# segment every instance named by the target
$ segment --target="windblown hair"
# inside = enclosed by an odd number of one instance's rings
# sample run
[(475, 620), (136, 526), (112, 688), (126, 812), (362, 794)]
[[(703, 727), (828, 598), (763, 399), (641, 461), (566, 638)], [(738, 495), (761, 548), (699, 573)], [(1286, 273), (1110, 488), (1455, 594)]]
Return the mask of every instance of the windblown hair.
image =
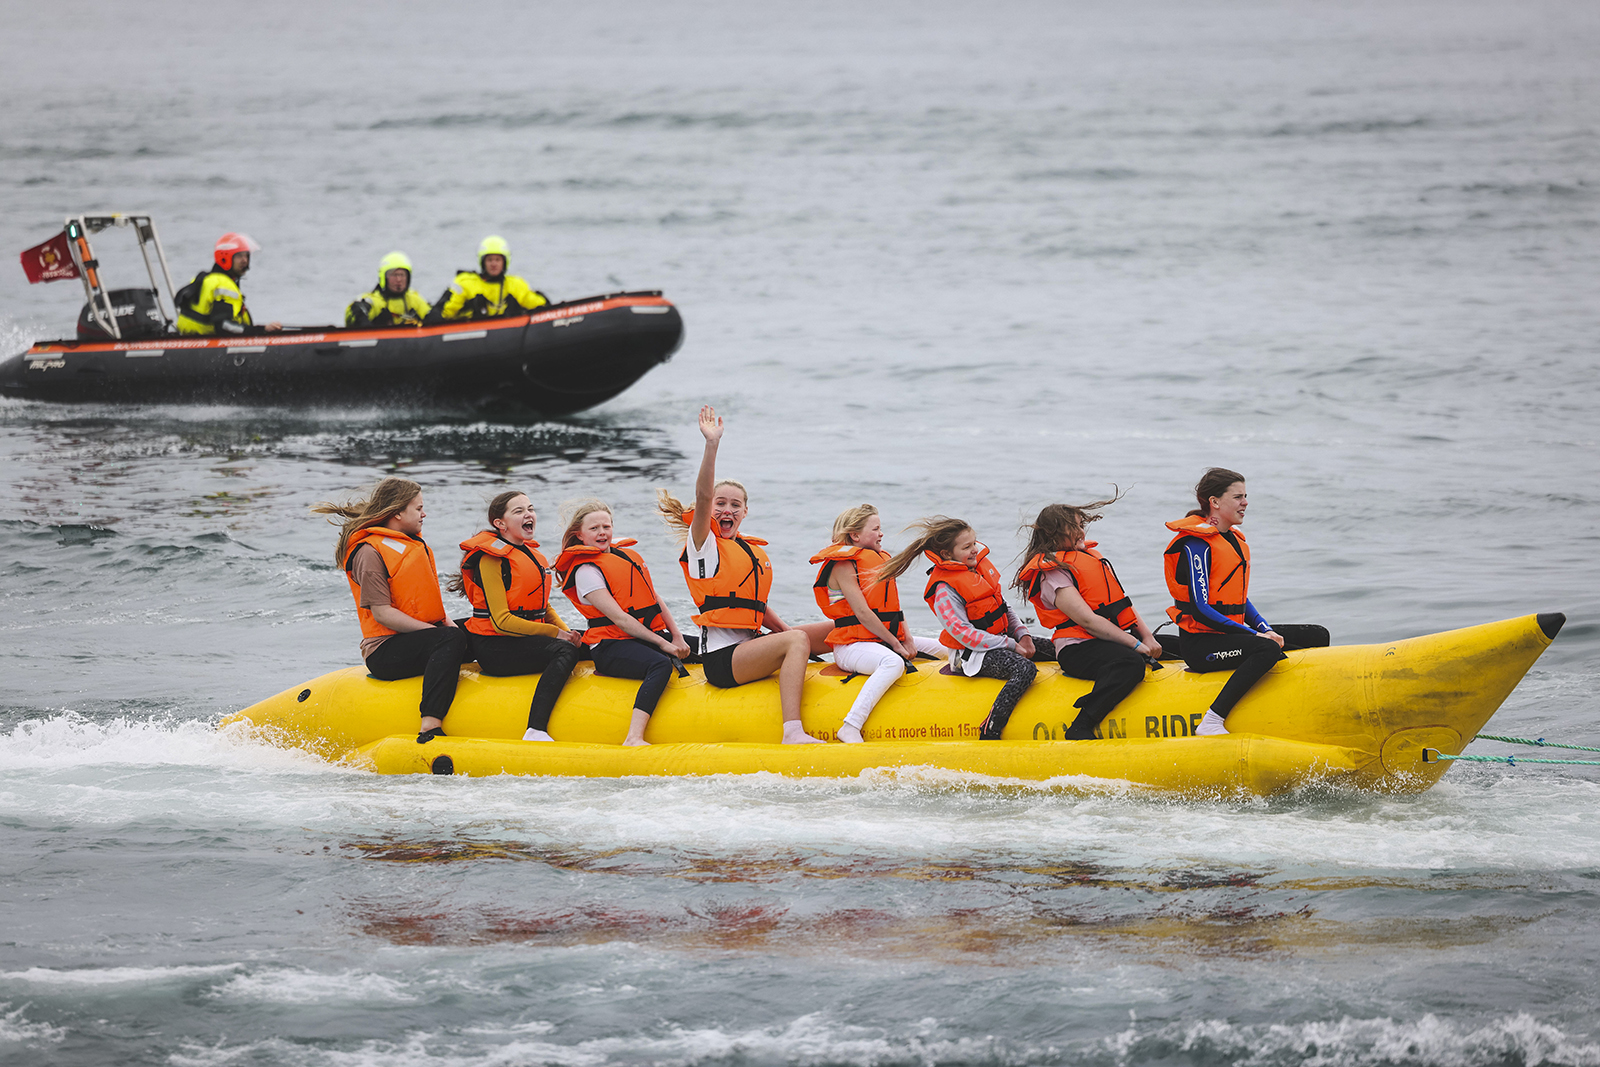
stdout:
[(832, 529), (832, 541), (836, 544), (848, 544), (850, 535), (860, 533), (870, 518), (879, 514), (875, 506), (864, 503), (844, 510), (834, 521)]
[[(1050, 504), (1041, 510), (1033, 524), (1025, 524), (1020, 528), (1031, 531), (1028, 543), (1020, 557), (1023, 566), (1037, 555), (1068, 549), (1084, 536), (1088, 524), (1103, 517), (1097, 512), (1121, 499), (1122, 493), (1115, 485), (1113, 497), (1083, 505)], [(1013, 588), (1025, 589), (1026, 584), (1019, 575), (1013, 581)]]
[[(489, 529), (497, 529), (494, 525), (495, 521), (504, 517), (511, 501), (519, 496), (527, 496), (522, 490), (508, 490), (497, 495), (489, 502), (486, 514)], [(459, 570), (445, 584), (446, 590), (459, 595), (465, 595), (465, 581)]]
[(877, 571), (872, 584), (877, 585), (892, 579), (905, 572), (922, 553), (929, 550), (944, 559), (952, 558), (954, 544), (962, 533), (972, 528), (964, 520), (940, 515), (922, 519), (905, 528), (923, 531), (908, 546), (892, 557)]
[(584, 520), (591, 514), (597, 511), (602, 511), (610, 515), (614, 514), (611, 507), (605, 502), (596, 498), (586, 498), (565, 504), (563, 510), (565, 521), (565, 528), (561, 540), (561, 546), (563, 550), (576, 544), (580, 543), (579, 532)]
[[(683, 517), (689, 508), (665, 489), (656, 489), (657, 507), (665, 523), (674, 534), (679, 544), (687, 542), (690, 523)], [(731, 486), (739, 490), (748, 505), (749, 497), (747, 489), (740, 481), (724, 478), (716, 481), (713, 486), (713, 493), (722, 486)]]
[(412, 480), (391, 477), (380, 481), (366, 498), (357, 498), (342, 504), (325, 501), (310, 507), (311, 513), (329, 515), (329, 523), (340, 527), (334, 558), (337, 565), (343, 566), (351, 537), (360, 530), (373, 526), (382, 525), (409, 505), (421, 492), (421, 486)]
[(1245, 480), (1243, 475), (1235, 471), (1224, 468), (1213, 467), (1206, 470), (1195, 487), (1198, 509), (1189, 511), (1187, 516), (1209, 516), (1209, 502), (1211, 498), (1223, 496), (1231, 485)]

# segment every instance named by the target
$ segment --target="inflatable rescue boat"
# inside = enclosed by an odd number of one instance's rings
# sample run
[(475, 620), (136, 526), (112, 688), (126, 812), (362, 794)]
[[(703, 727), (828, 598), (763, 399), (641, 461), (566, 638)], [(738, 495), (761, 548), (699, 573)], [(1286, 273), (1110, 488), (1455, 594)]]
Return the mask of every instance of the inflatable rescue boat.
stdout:
[[(1177, 662), (1155, 671), (1102, 723), (1100, 740), (1060, 740), (1089, 684), (1044, 663), (998, 742), (976, 739), (1000, 681), (950, 676), (940, 661), (921, 661), (885, 694), (867, 723), (862, 744), (782, 745), (777, 682), (772, 678), (727, 691), (707, 685), (698, 667), (671, 682), (645, 732), (650, 747), (622, 747), (638, 682), (597, 676), (586, 662), (573, 671), (548, 725), (556, 743), (520, 741), (537, 676), (495, 679), (466, 666), (442, 736), (422, 745), (416, 739), (421, 680), (377, 681), (358, 666), (326, 674), (233, 714), (222, 723), (378, 773), (504, 774), (600, 777), (769, 773), (801, 777), (928, 773), (1096, 790), (1137, 788), (1188, 796), (1271, 795), (1316, 783), (1361, 790), (1420, 793), (1446, 773), (1448, 762), (1424, 761), (1424, 749), (1457, 755), (1490, 718), (1566, 622), (1561, 614), (1540, 614), (1383, 644), (1327, 647), (1291, 652), (1233, 709), (1226, 736), (1192, 737), (1194, 727), (1229, 675), (1189, 673)], [(832, 740), (863, 681), (830, 665), (812, 663), (805, 683), (801, 719), (811, 735)]]
[[(677, 308), (655, 290), (610, 293), (536, 308), (532, 313), (422, 327), (287, 327), (281, 332), (209, 337), (176, 334), (175, 292), (153, 222), (146, 214), (70, 217), (59, 240), (71, 257), (56, 255), (54, 278), (82, 278), (87, 297), (75, 339), (38, 341), (23, 352), (0, 358), (0, 396), (55, 402), (204, 403), (310, 406), (358, 403), (489, 406), (514, 405), (553, 415), (576, 413), (617, 396), (674, 353), (683, 341), (683, 323)], [(150, 277), (150, 288), (106, 290), (87, 235), (112, 226), (132, 226)], [(174, 310), (163, 301), (162, 280)]]

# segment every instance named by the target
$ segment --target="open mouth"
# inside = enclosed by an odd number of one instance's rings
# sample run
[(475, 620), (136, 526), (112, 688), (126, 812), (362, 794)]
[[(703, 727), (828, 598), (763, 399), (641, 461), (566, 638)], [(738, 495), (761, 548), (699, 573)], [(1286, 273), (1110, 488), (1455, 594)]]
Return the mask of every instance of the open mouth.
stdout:
[(718, 530), (725, 535), (731, 535), (735, 525), (733, 518), (722, 517), (717, 520)]
[(536, 526), (535, 520), (527, 520), (522, 523), (521, 529), (524, 539), (529, 539), (533, 537)]

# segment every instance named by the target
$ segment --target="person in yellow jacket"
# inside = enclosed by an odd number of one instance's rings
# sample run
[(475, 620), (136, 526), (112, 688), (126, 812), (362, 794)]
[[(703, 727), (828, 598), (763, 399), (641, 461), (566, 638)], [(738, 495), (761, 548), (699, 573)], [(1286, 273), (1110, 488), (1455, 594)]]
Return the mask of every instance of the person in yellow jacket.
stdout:
[(345, 319), (346, 326), (375, 326), (420, 325), (430, 311), (430, 304), (411, 288), (413, 264), (403, 252), (395, 251), (381, 258), (378, 270), (378, 287), (360, 296), (347, 307)]
[(200, 336), (231, 335), (278, 331), (282, 323), (274, 322), (256, 328), (244, 301), (240, 281), (250, 267), (251, 253), (261, 247), (245, 233), (229, 232), (219, 239), (214, 248), (214, 265), (209, 269), (201, 272), (176, 294), (179, 334)]
[(494, 318), (510, 314), (519, 314), (549, 303), (544, 294), (529, 287), (523, 278), (508, 274), (510, 251), (508, 243), (498, 235), (483, 238), (478, 250), (479, 271), (461, 271), (436, 303), (430, 321), (457, 321)]

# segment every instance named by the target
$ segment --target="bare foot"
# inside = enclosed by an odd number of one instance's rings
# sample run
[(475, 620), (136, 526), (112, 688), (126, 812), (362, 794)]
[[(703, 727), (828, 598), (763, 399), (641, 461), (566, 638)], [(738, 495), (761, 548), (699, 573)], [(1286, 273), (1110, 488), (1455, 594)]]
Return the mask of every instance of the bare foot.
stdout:
[(635, 737), (630, 735), (621, 744), (625, 746), (648, 746), (650, 743), (646, 741), (641, 737)]

